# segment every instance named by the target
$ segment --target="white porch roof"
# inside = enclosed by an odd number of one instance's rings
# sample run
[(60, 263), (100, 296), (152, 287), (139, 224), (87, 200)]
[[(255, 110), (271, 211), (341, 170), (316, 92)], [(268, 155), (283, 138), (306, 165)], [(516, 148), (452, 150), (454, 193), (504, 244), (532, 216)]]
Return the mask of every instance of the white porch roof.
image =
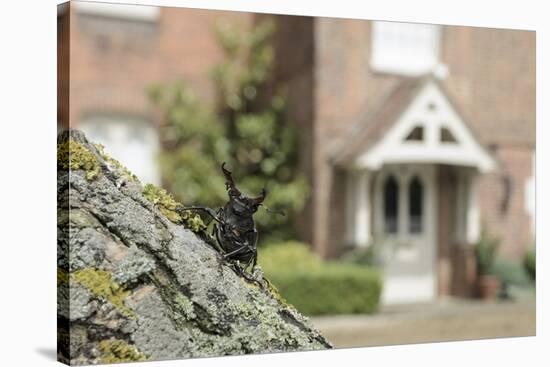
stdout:
[[(349, 144), (355, 146), (355, 153), (351, 154), (344, 152), (343, 156), (348, 155), (344, 162), (337, 162), (349, 168), (358, 169), (379, 170), (384, 164), (401, 163), (423, 163), (456, 165), (476, 168), (480, 172), (487, 172), (494, 169), (496, 162), (478, 141), (437, 81), (430, 78), (424, 78), (404, 87), (405, 92), (395, 91), (395, 101), (390, 97), (385, 103), (384, 110), (395, 109), (393, 114), (385, 112), (372, 124), (386, 126), (382, 128), (366, 126), (366, 130), (378, 131), (377, 140), (362, 144), (358, 141)], [(376, 115), (372, 118), (377, 119)]]

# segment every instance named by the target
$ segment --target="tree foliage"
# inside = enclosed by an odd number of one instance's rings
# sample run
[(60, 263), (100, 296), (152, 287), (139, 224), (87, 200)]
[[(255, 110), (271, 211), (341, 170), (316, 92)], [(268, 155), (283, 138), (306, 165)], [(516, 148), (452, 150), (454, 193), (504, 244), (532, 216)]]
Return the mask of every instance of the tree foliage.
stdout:
[(161, 169), (165, 184), (183, 204), (204, 205), (214, 207), (222, 205), (227, 199), (223, 177), (220, 171), (220, 164), (225, 161), (229, 169), (233, 171), (239, 188), (250, 195), (258, 195), (264, 186), (268, 192), (265, 206), (286, 212), (286, 216), (270, 215), (260, 208), (256, 217), (263, 242), (288, 240), (295, 237), (293, 223), (296, 213), (302, 209), (308, 193), (308, 187), (305, 177), (297, 170), (298, 138), (296, 132), (286, 118), (286, 94), (284, 86), (275, 84), (270, 76), (273, 68), (274, 52), (270, 37), (274, 30), (274, 23), (268, 19), (243, 32), (227, 24), (221, 24), (217, 29), (218, 42), (227, 57), (212, 70), (212, 78), (217, 94), (217, 103), (214, 107), (199, 100), (183, 80), (167, 85), (153, 85), (149, 90), (150, 99), (163, 110), (164, 120), (161, 133), (163, 148), (161, 156)]

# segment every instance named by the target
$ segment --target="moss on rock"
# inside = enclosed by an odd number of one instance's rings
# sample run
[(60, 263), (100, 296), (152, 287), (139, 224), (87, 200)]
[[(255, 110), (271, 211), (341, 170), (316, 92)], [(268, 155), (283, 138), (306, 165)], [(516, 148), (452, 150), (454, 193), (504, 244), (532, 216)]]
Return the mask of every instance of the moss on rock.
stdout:
[(124, 305), (124, 299), (131, 293), (112, 280), (112, 276), (110, 272), (93, 268), (85, 268), (71, 273), (71, 279), (77, 282), (92, 292), (97, 297), (107, 300), (111, 303), (124, 315), (131, 318), (135, 317), (134, 313)]
[(140, 361), (145, 361), (148, 359), (146, 355), (142, 353), (133, 345), (129, 344), (123, 340), (117, 339), (111, 338), (113, 339), (104, 340), (99, 343), (99, 349), (101, 354), (100, 358), (100, 362), (108, 364), (109, 363), (131, 362)]
[(174, 200), (171, 194), (170, 194), (164, 189), (156, 186), (152, 184), (146, 184), (143, 189), (143, 196), (152, 203), (170, 220), (175, 223), (180, 223), (182, 219), (181, 215), (175, 210), (180, 204)]
[(57, 269), (57, 284), (58, 288), (60, 286), (67, 285), (69, 281), (69, 276), (67, 272), (63, 269), (59, 267)]
[(71, 138), (63, 143), (57, 145), (57, 158), (58, 166), (64, 169), (78, 170), (80, 169), (86, 171), (86, 177), (88, 180), (92, 180), (99, 176), (101, 169), (100, 164), (95, 155), (91, 152), (82, 144), (76, 141)]
[(186, 212), (180, 213), (175, 210), (183, 205), (179, 203), (164, 189), (151, 184), (146, 184), (143, 189), (143, 196), (157, 207), (161, 213), (167, 217), (171, 221), (178, 224), (183, 223), (194, 232), (202, 232), (207, 228), (199, 215), (193, 214), (190, 212)]

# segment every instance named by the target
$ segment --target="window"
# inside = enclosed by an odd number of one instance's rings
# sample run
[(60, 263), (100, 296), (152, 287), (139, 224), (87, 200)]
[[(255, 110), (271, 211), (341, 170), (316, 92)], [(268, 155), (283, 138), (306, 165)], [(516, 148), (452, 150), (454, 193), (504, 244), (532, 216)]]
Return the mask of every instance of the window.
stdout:
[(390, 233), (395, 234), (398, 230), (398, 201), (399, 197), (398, 186), (396, 179), (392, 175), (387, 178), (384, 184), (383, 193), (384, 191), (384, 228), (386, 233)]
[(79, 124), (79, 128), (83, 130), (89, 139), (94, 142), (104, 145), (107, 153), (119, 161), (137, 176), (142, 182), (158, 184), (160, 180), (157, 161), (156, 162), (159, 147), (159, 143), (157, 130), (145, 120), (128, 116), (116, 115), (96, 115), (86, 119)]
[(409, 233), (421, 233), (422, 231), (423, 198), (423, 188), (422, 184), (416, 175), (410, 182), (408, 188), (409, 210)]
[(440, 130), (440, 141), (444, 143), (457, 143), (457, 141), (456, 139), (449, 129), (445, 127), (442, 127)]
[(421, 126), (417, 126), (413, 128), (413, 129), (407, 136), (405, 139), (407, 141), (423, 141), (423, 136), (424, 128)]
[(439, 36), (440, 30), (439, 25), (391, 22), (376, 21), (372, 23), (371, 56), (371, 67), (376, 71), (400, 74), (412, 76), (423, 74), (435, 70), (439, 63)]

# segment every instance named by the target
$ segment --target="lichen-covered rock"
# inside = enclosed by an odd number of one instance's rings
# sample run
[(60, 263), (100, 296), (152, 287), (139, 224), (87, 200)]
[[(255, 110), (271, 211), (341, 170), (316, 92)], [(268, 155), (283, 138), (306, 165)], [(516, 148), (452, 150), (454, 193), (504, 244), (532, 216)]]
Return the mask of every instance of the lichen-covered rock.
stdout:
[(73, 364), (89, 364), (290, 351), (324, 349), (332, 347), (296, 310), (282, 299), (257, 268), (254, 282), (239, 277), (214, 249), (199, 216), (176, 216), (173, 210), (176, 203), (166, 191), (149, 185), (144, 189), (136, 178), (118, 162), (105, 154), (100, 146), (89, 143), (80, 131), (64, 131), (58, 139), (58, 353), (60, 361)]

